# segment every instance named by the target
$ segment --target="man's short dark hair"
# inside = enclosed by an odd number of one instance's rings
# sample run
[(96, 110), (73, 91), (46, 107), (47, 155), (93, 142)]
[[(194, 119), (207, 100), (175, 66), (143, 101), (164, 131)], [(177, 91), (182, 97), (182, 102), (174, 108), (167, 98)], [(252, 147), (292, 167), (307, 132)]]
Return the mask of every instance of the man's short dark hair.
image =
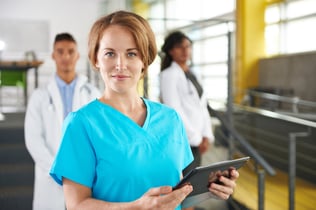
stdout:
[(54, 45), (56, 42), (63, 41), (70, 41), (76, 43), (76, 41), (72, 35), (68, 33), (60, 33), (55, 36)]

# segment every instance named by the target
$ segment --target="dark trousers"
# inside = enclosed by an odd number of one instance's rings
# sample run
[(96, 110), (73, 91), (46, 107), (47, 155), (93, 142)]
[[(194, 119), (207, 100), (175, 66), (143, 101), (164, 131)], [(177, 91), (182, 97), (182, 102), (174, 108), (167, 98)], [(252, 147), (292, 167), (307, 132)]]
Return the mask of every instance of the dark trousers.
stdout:
[(191, 150), (193, 154), (194, 159), (183, 171), (183, 176), (184, 176), (188, 173), (193, 169), (199, 166), (201, 166), (201, 154), (199, 150), (199, 147), (191, 147)]

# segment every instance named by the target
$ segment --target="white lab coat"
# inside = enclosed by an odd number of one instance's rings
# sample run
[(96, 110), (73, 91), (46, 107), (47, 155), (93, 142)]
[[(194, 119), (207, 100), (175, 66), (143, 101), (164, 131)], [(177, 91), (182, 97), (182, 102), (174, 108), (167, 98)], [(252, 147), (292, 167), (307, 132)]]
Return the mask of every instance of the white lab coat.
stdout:
[[(34, 161), (35, 165), (34, 193), (33, 198), (33, 210), (61, 210), (61, 209), (65, 210), (65, 205), (62, 187), (60, 186), (50, 177), (49, 172), (55, 156), (60, 144), (62, 124), (64, 119), (62, 99), (54, 76), (46, 87), (36, 89), (32, 94), (28, 104), (25, 119), (25, 140), (26, 146)], [(83, 105), (95, 99), (101, 95), (99, 90), (87, 82), (87, 77), (78, 74), (78, 79), (75, 87), (73, 101), (73, 112)]]
[(176, 62), (172, 62), (172, 64), (166, 69), (160, 73), (160, 97), (162, 102), (167, 105), (175, 109), (179, 114), (182, 119), (188, 136), (189, 142), (191, 146), (198, 146), (202, 141), (202, 137), (208, 137), (211, 144), (214, 140), (214, 137), (211, 125), (211, 120), (207, 108), (207, 101), (204, 96), (200, 98), (196, 89), (192, 82), (186, 78), (184, 71), (181, 68)]

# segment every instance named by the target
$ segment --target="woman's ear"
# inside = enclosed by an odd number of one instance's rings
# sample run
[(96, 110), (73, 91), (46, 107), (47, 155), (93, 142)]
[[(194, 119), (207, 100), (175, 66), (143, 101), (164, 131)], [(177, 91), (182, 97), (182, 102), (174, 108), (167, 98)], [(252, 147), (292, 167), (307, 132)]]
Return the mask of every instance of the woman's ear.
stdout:
[(142, 70), (141, 74), (140, 79), (143, 79), (145, 76), (145, 71), (143, 67)]
[(98, 62), (96, 62), (95, 65), (95, 66), (98, 70), (100, 67)]

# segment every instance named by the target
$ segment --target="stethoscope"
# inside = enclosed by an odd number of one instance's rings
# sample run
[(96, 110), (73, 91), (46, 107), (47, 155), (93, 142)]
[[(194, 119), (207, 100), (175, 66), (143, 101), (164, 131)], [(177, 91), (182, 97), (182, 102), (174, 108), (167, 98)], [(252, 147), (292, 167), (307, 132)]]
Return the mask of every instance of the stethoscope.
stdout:
[[(53, 99), (50, 93), (49, 92), (48, 90), (49, 98), (48, 112), (49, 111), (55, 111), (55, 106), (53, 102)], [(80, 87), (79, 92), (81, 93), (82, 91), (86, 91), (88, 95), (90, 95), (92, 91), (91, 90), (88, 86), (89, 85), (82, 85), (84, 86)]]
[(49, 100), (48, 111), (54, 111), (55, 106), (54, 106), (51, 94), (49, 94)]

